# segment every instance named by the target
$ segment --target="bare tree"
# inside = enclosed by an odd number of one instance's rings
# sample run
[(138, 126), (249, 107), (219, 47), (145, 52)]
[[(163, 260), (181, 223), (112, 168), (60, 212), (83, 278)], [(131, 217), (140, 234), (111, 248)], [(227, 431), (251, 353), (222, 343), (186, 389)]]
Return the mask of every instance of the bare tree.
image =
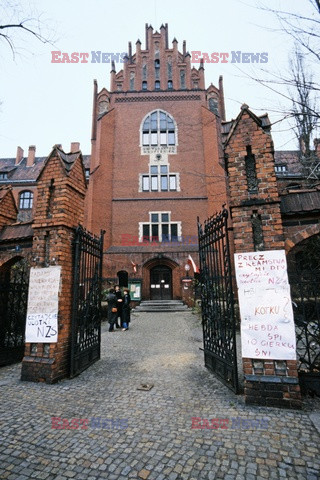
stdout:
[(264, 11), (273, 13), (279, 21), (281, 30), (294, 39), (294, 42), (298, 45), (316, 61), (320, 61), (320, 0), (304, 0), (305, 4), (310, 3), (313, 10), (313, 14), (307, 15), (301, 15), (291, 11), (279, 10), (274, 9), (269, 6), (263, 5), (259, 7)]
[(0, 9), (0, 16), (2, 20), (0, 27), (0, 41), (4, 42), (10, 49), (14, 59), (16, 54), (25, 49), (26, 37), (33, 38), (44, 44), (48, 43), (52, 45), (55, 40), (55, 34), (48, 20), (34, 8), (30, 3), (27, 10), (22, 4), (22, 1), (5, 0), (1, 2)]

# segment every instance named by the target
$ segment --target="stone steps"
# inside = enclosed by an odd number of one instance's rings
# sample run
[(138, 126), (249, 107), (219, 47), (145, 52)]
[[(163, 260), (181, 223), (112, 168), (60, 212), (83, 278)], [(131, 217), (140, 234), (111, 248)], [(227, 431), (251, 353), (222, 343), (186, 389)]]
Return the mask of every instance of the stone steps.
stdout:
[(136, 312), (177, 312), (186, 311), (188, 308), (182, 301), (178, 300), (148, 300), (146, 301), (142, 301), (135, 309)]

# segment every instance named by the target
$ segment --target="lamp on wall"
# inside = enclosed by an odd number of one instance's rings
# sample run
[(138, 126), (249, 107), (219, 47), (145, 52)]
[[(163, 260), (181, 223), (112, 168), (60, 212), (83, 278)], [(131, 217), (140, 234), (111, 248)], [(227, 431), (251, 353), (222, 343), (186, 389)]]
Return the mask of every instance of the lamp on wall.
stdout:
[(188, 278), (189, 276), (190, 265), (189, 264), (185, 264), (185, 268), (184, 266), (186, 273), (186, 274)]

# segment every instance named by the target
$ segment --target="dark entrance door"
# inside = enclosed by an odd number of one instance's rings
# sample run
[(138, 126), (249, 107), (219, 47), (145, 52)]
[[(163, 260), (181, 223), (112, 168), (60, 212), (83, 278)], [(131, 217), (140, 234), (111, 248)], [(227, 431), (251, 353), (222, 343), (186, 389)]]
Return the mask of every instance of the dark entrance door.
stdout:
[(170, 267), (164, 266), (157, 266), (152, 268), (150, 272), (150, 296), (151, 300), (172, 300), (172, 271)]

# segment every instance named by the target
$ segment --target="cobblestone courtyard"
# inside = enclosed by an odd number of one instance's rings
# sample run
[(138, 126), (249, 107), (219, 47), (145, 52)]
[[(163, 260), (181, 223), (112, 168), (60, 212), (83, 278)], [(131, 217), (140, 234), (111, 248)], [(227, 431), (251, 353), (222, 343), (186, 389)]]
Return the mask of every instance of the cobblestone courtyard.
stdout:
[[(204, 368), (200, 324), (196, 316), (189, 312), (181, 313), (134, 313), (130, 331), (110, 333), (104, 324), (102, 338), (102, 359), (75, 379), (63, 381), (55, 385), (20, 382), (20, 364), (0, 369), (0, 405), (1, 411), (0, 478), (9, 480), (46, 479), (66, 480), (71, 478), (82, 480), (107, 479), (111, 480), (140, 479), (156, 480), (271, 479), (302, 479), (315, 480), (320, 478), (319, 432), (315, 426), (320, 414), (319, 401), (315, 399), (305, 400), (302, 412), (244, 406), (243, 396), (236, 396)], [(254, 420), (267, 419), (267, 429), (242, 428), (212, 429), (191, 429), (192, 417), (207, 419), (239, 417)], [(51, 417), (90, 419), (87, 428), (71, 429), (52, 429)], [(114, 420), (94, 428), (90, 420), (97, 417)], [(142, 384), (154, 384), (149, 392), (136, 389)]]

